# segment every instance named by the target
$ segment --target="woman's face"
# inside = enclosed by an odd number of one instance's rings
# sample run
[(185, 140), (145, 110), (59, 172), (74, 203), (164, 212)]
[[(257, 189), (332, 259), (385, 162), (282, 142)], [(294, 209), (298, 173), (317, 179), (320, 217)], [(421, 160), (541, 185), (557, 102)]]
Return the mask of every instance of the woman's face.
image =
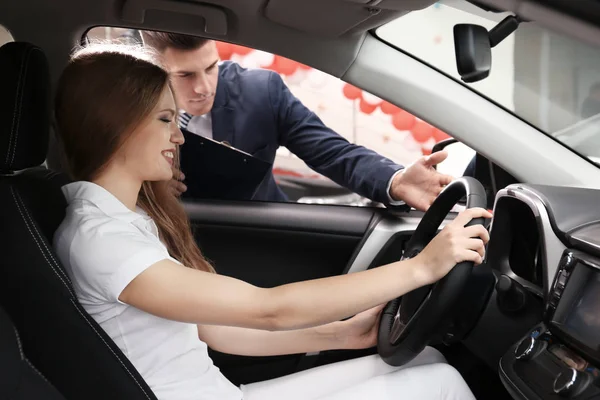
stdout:
[(126, 142), (117, 158), (118, 162), (122, 163), (127, 172), (134, 174), (135, 178), (144, 181), (151, 181), (170, 180), (173, 175), (173, 164), (178, 145), (183, 144), (184, 138), (177, 124), (177, 114), (174, 99), (170, 88), (166, 87), (153, 111), (147, 117)]

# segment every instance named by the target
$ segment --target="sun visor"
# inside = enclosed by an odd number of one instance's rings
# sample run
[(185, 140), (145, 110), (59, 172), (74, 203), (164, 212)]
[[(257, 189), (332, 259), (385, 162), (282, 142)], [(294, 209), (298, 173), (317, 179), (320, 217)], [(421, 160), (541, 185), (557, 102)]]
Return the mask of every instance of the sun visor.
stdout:
[(397, 17), (403, 12), (425, 8), (435, 2), (435, 0), (306, 0), (294, 2), (287, 0), (270, 0), (264, 10), (265, 17), (271, 21), (297, 30), (325, 37), (338, 37), (348, 32), (362, 28), (365, 30), (383, 23), (382, 19)]
[[(437, 0), (372, 0), (368, 2), (367, 1), (367, 5), (383, 9), (406, 12), (418, 10), (426, 8), (437, 2)], [(363, 1), (361, 0), (347, 0), (350, 1)]]
[(381, 10), (345, 0), (306, 0), (295, 2), (287, 0), (270, 0), (264, 10), (265, 17), (271, 21), (300, 31), (327, 37), (338, 37), (379, 14)]
[[(163, 22), (166, 21), (177, 21), (180, 29), (184, 29), (197, 30), (199, 25), (203, 27), (203, 32), (211, 36), (224, 36), (228, 33), (227, 17), (224, 9), (216, 6), (199, 3), (164, 0), (125, 0), (122, 6), (121, 13), (121, 19), (126, 22), (139, 24), (146, 23), (150, 23), (158, 29), (170, 30), (171, 24)], [(165, 14), (169, 14), (169, 18), (165, 18)]]

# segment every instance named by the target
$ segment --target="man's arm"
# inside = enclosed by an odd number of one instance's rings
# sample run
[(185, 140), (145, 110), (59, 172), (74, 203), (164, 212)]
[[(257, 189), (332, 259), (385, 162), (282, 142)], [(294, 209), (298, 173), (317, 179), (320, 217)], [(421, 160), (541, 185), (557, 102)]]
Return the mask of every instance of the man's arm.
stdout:
[(311, 168), (354, 192), (378, 202), (390, 204), (390, 198), (388, 190), (392, 177), (403, 167), (367, 148), (350, 143), (343, 137), (324, 125), (322, 121), (290, 92), (278, 74), (272, 73), (269, 82), (270, 102), (277, 120), (280, 137), (280, 143), (300, 158)]

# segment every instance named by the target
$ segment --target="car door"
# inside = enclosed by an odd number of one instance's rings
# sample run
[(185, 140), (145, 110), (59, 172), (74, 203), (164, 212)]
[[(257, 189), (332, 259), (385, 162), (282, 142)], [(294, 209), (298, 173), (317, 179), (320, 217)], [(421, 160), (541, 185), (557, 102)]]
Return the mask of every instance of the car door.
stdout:
[[(416, 227), (423, 213), (416, 211), (402, 212), (378, 208), (285, 203), (205, 201), (186, 201), (186, 209), (191, 220), (197, 242), (207, 258), (215, 264), (218, 273), (240, 279), (260, 287), (272, 287), (289, 283), (355, 272), (400, 259), (404, 244)], [(332, 351), (309, 355), (303, 354), (272, 357), (248, 357), (229, 355), (211, 351), (214, 362), (230, 380), (237, 384), (259, 381), (289, 374), (312, 366), (373, 353), (374, 349), (362, 351)]]
[[(315, 204), (201, 200), (186, 200), (186, 209), (191, 220), (197, 242), (204, 253), (215, 265), (218, 273), (234, 277), (261, 287), (272, 287), (289, 283), (355, 272), (400, 260), (406, 243), (423, 216), (422, 212), (401, 208), (360, 207), (345, 205), (319, 205)], [(375, 349), (357, 351), (342, 350), (272, 357), (246, 357), (230, 355), (211, 351), (213, 359), (227, 377), (237, 384), (255, 382), (289, 374), (306, 368), (374, 353)], [(496, 191), (517, 180), (477, 153), (474, 176), (483, 183), (489, 195), (489, 207), (493, 208), (493, 201)], [(455, 170), (442, 163), (440, 171), (460, 176), (460, 171), (472, 160), (470, 152), (467, 157), (456, 149), (465, 146), (458, 143), (446, 149), (450, 154), (449, 159), (463, 157)], [(454, 217), (452, 212), (445, 222)]]

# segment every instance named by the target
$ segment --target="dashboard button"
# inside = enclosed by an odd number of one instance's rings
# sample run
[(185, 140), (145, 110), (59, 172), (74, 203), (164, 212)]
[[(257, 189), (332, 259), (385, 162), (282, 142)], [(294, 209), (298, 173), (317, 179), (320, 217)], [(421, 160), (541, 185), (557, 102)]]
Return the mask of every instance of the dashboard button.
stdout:
[(567, 270), (566, 272), (564, 269), (558, 277), (557, 282), (557, 286), (559, 289), (563, 289), (565, 287), (568, 276)]
[(569, 270), (575, 263), (575, 259), (572, 253), (569, 252), (565, 254), (561, 260), (560, 265), (563, 268)]
[(562, 397), (569, 397), (576, 396), (586, 389), (590, 382), (590, 378), (588, 374), (580, 372), (573, 368), (569, 368), (562, 371), (556, 378), (554, 382), (554, 392)]
[(524, 361), (529, 360), (533, 358), (547, 347), (547, 342), (538, 340), (531, 336), (528, 336), (521, 341), (515, 350), (515, 356), (517, 360)]
[(551, 295), (550, 298), (549, 302), (551, 307), (556, 308), (557, 305), (559, 300), (560, 300), (561, 292), (556, 290), (554, 290)]

